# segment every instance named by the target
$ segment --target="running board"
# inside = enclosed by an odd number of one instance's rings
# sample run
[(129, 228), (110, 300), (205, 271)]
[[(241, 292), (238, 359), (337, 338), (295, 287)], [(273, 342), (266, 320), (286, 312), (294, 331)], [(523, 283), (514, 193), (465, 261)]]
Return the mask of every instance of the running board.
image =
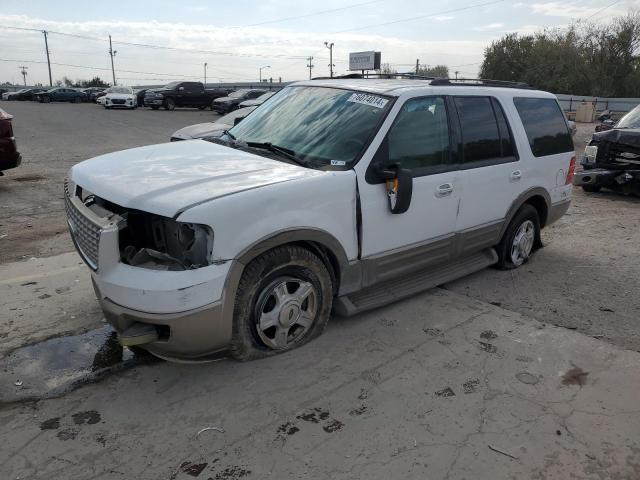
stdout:
[(483, 269), (497, 262), (499, 257), (493, 248), (489, 248), (471, 256), (453, 262), (423, 270), (394, 279), (385, 281), (351, 294), (339, 297), (334, 300), (334, 313), (343, 316), (350, 316), (400, 300)]

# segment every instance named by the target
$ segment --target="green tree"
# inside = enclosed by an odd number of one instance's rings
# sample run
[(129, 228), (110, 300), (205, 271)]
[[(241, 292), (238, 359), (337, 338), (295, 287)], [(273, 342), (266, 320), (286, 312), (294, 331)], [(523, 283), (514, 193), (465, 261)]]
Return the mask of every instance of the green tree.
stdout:
[(432, 67), (430, 66), (420, 67), (418, 70), (417, 75), (430, 77), (443, 78), (449, 78), (449, 71), (447, 65), (436, 65)]

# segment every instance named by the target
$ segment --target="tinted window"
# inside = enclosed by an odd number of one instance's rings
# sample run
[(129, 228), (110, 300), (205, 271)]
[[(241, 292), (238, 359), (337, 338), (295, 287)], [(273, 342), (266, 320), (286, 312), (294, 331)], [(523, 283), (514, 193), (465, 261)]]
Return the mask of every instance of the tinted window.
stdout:
[(498, 101), (494, 98), (491, 99), (498, 125), (501, 142), (501, 157), (516, 157), (515, 153), (516, 151), (511, 133), (503, 110)]
[(455, 101), (461, 126), (463, 145), (463, 158), (464, 163), (500, 158), (502, 154), (500, 132), (490, 97), (456, 97)]
[(404, 104), (388, 134), (389, 156), (390, 163), (400, 163), (403, 168), (415, 169), (446, 164), (449, 160), (450, 150), (449, 133), (445, 101), (440, 97), (426, 97), (409, 100)]
[(514, 103), (524, 126), (533, 155), (538, 157), (573, 151), (573, 144), (565, 118), (556, 100), (548, 98), (514, 98)]

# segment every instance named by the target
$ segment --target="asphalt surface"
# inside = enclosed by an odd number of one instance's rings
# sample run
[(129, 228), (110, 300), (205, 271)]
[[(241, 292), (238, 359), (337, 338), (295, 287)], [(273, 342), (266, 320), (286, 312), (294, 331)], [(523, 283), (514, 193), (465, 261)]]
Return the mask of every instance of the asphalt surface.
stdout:
[[(350, 319), (332, 318), (324, 335), (300, 349), (260, 361), (243, 363), (226, 360), (197, 366), (162, 363), (119, 348), (94, 299), (87, 269), (72, 250), (62, 210), (62, 178), (72, 164), (102, 153), (165, 141), (176, 128), (217, 118), (210, 111), (106, 111), (94, 105), (40, 104), (4, 102), (1, 107), (16, 115), (15, 130), (25, 163), (0, 180), (0, 479), (194, 479), (234, 480), (256, 478), (383, 479), (396, 478), (485, 479), (503, 478), (560, 479), (640, 479), (640, 410), (640, 375), (639, 286), (640, 200), (616, 195), (575, 193), (570, 213), (542, 233), (545, 246), (524, 267), (508, 272), (488, 269), (404, 301)], [(575, 147), (580, 151), (594, 126), (580, 124)]]

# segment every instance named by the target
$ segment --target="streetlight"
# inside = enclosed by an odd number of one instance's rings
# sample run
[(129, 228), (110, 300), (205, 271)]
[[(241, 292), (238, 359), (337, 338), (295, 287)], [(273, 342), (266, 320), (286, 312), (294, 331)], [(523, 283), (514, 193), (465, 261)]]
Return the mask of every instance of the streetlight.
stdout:
[(263, 67), (259, 67), (259, 80), (261, 84), (262, 79), (262, 75), (261, 74), (262, 70), (268, 68), (272, 68), (269, 66), (261, 66)]
[(204, 62), (204, 85), (206, 89), (206, 85), (207, 81), (206, 79), (207, 77), (207, 67), (208, 63), (206, 62)]
[(325, 41), (324, 43), (325, 47), (329, 49), (330, 51), (330, 61), (329, 65), (330, 69), (330, 76), (332, 79), (333, 75), (333, 68), (335, 65), (333, 64), (332, 57), (332, 52), (334, 45), (334, 43), (329, 43)]

